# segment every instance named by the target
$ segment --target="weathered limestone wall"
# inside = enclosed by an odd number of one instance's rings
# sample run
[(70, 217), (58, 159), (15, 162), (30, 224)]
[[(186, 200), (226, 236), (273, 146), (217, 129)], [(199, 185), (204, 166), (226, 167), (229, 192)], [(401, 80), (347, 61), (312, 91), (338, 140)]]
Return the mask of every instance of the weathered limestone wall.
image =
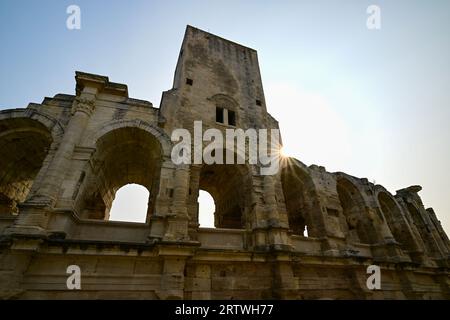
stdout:
[[(398, 191), (394, 196), (381, 186), (340, 172), (332, 173), (317, 165), (306, 166), (296, 159), (283, 158), (278, 175), (260, 176), (259, 165), (241, 164), (227, 165), (207, 164), (175, 165), (171, 160), (172, 143), (170, 136), (174, 128), (188, 128), (193, 136), (193, 121), (203, 121), (203, 128), (229, 129), (278, 128), (278, 122), (267, 113), (256, 51), (188, 26), (182, 46), (172, 89), (163, 93), (161, 108), (154, 108), (150, 102), (129, 98), (126, 85), (110, 82), (107, 77), (77, 72), (75, 95), (59, 94), (42, 102), (29, 104), (27, 108), (0, 111), (0, 281), (0, 297), (7, 299), (108, 299), (268, 299), (450, 299), (449, 259), (450, 242), (433, 209), (424, 207), (419, 195), (420, 186), (412, 186)], [(109, 222), (109, 211), (117, 190), (128, 183), (137, 183), (150, 190), (146, 223)], [(198, 190), (208, 191), (216, 202), (215, 229), (199, 228), (198, 211)], [(366, 287), (367, 266), (374, 264), (381, 267), (381, 289), (373, 291)], [(66, 285), (68, 265), (78, 265), (81, 270), (81, 290), (69, 290)]]

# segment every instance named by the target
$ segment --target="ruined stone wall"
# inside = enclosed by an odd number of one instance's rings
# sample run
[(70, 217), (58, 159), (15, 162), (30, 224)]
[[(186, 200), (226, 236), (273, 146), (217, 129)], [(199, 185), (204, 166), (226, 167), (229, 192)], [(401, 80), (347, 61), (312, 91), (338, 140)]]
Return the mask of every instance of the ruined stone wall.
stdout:
[[(7, 299), (109, 299), (181, 299), (450, 299), (449, 262), (450, 242), (433, 210), (424, 207), (419, 195), (420, 186), (411, 186), (392, 194), (380, 185), (339, 172), (331, 173), (316, 165), (306, 166), (294, 158), (282, 158), (279, 172), (272, 176), (261, 176), (258, 164), (207, 164), (175, 165), (171, 159), (171, 132), (177, 128), (187, 128), (193, 135), (194, 121), (203, 121), (203, 129), (216, 128), (223, 132), (231, 128), (278, 128), (278, 122), (267, 113), (256, 51), (188, 26), (183, 42), (172, 89), (164, 93), (160, 108), (154, 108), (150, 102), (129, 98), (126, 85), (110, 82), (107, 77), (77, 71), (75, 95), (60, 94), (22, 109), (0, 111), (0, 282), (0, 297)], [(109, 211), (117, 190), (128, 183), (137, 183), (149, 189), (148, 214), (145, 224), (109, 221)], [(198, 218), (198, 190), (209, 191), (216, 203), (215, 228), (200, 228)], [(381, 290), (369, 290), (366, 285), (367, 267), (376, 264), (381, 268)], [(81, 290), (68, 290), (66, 268), (75, 264), (81, 268)], [(223, 117), (216, 118), (218, 109)]]

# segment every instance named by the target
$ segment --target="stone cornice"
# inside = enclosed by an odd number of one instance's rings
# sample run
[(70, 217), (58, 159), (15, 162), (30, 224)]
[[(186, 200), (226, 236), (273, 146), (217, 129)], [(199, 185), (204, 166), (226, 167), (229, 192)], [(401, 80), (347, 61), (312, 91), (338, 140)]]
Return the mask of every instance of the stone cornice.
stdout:
[(128, 98), (128, 89), (126, 85), (118, 83), (110, 82), (108, 77), (104, 76), (87, 73), (76, 71), (76, 77), (75, 75), (76, 83), (76, 92), (77, 96), (82, 92), (85, 87), (90, 87), (97, 88), (98, 92), (102, 92), (114, 95), (126, 97)]

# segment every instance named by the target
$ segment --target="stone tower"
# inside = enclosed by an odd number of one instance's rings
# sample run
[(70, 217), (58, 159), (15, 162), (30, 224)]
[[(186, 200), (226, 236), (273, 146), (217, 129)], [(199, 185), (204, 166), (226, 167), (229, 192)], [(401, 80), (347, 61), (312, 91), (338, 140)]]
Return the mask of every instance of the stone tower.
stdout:
[[(111, 82), (104, 76), (76, 72), (75, 95), (59, 94), (38, 104), (30, 103), (27, 108), (0, 111), (0, 298), (53, 298), (240, 299), (244, 298), (339, 299), (450, 299), (449, 262), (450, 242), (433, 210), (424, 207), (418, 193), (421, 187), (413, 186), (400, 190), (394, 195), (381, 186), (340, 172), (332, 173), (317, 165), (306, 166), (294, 158), (282, 158), (280, 170), (274, 175), (260, 175), (259, 164), (175, 164), (171, 158), (173, 130), (183, 128), (195, 136), (194, 121), (202, 121), (203, 130), (211, 128), (224, 132), (228, 129), (278, 129), (278, 123), (267, 111), (256, 51), (189, 26), (186, 31), (175, 72), (173, 88), (163, 93), (160, 108), (154, 108), (150, 102), (129, 98), (126, 85)], [(128, 183), (140, 184), (150, 191), (146, 223), (109, 221), (109, 212), (117, 190)], [(200, 228), (198, 218), (198, 190), (206, 190), (213, 196), (216, 207), (214, 215), (215, 228)], [(366, 286), (368, 265), (378, 265), (381, 270), (381, 288), (373, 291)], [(81, 269), (81, 289), (70, 290), (66, 284), (68, 267), (74, 265)]]

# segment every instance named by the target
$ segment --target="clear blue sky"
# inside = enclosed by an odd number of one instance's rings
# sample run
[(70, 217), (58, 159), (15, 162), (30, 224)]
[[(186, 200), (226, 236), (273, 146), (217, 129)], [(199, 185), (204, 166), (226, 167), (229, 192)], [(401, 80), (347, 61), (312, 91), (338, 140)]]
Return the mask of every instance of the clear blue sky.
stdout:
[[(342, 171), (380, 183), (392, 191), (415, 184), (423, 185), (422, 197), (426, 206), (434, 207), (446, 230), (450, 232), (450, 52), (450, 1), (375, 1), (210, 1), (111, 1), (101, 0), (79, 1), (43, 1), (1, 0), (0, 5), (0, 37), (1, 41), (0, 108), (26, 107), (29, 102), (41, 102), (44, 96), (74, 92), (74, 71), (78, 70), (110, 76), (111, 81), (127, 83), (131, 97), (152, 101), (158, 107), (162, 91), (170, 89), (174, 70), (185, 27), (189, 24), (258, 50), (268, 109), (280, 122), (283, 138), (287, 152), (309, 165), (313, 163), (326, 166), (329, 171)], [(381, 7), (381, 30), (367, 30), (366, 25), (366, 9), (371, 3)], [(66, 9), (71, 3), (81, 7), (81, 30), (66, 29)]]

